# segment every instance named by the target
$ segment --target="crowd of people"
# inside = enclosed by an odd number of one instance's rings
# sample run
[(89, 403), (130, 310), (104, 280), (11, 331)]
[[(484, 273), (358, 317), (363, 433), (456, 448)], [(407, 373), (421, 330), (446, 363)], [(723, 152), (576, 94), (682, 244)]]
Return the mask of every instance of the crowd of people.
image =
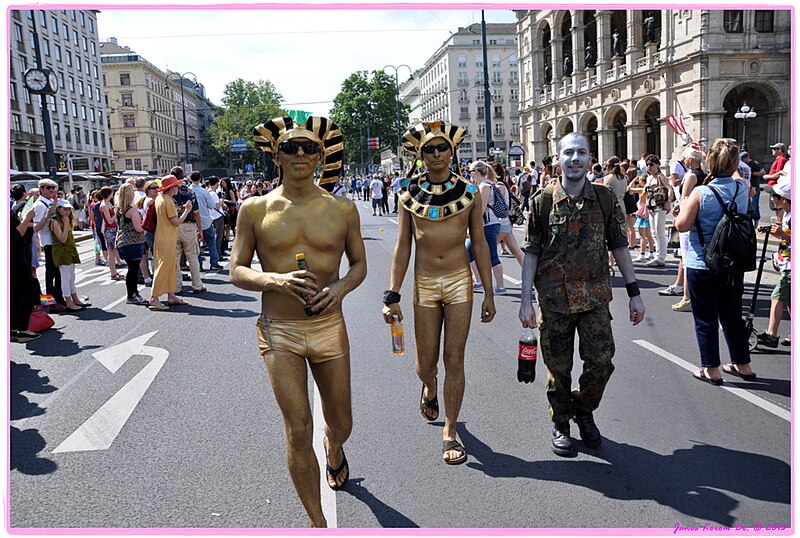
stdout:
[[(94, 242), (94, 264), (108, 268), (110, 280), (125, 280), (127, 304), (144, 305), (157, 312), (188, 303), (181, 298), (184, 279), (190, 280), (194, 294), (206, 292), (200, 272), (223, 269), (219, 262), (226, 261), (235, 227), (237, 209), (242, 199), (228, 178), (210, 177), (203, 179), (198, 171), (191, 173), (187, 182), (182, 167), (174, 167), (168, 175), (159, 179), (133, 178), (117, 187), (105, 186), (84, 195), (82, 187), (77, 185), (67, 197), (54, 180), (40, 179), (36, 188), (26, 191), (22, 184), (11, 187), (12, 302), (12, 341), (25, 342), (38, 338), (39, 333), (29, 331), (31, 312), (40, 310), (46, 314), (80, 312), (91, 306), (87, 297), (78, 295), (75, 284), (77, 267), (81, 261), (74, 232), (91, 229)], [(142, 298), (142, 287), (151, 287), (150, 299)], [(37, 279), (44, 264), (44, 291)], [(204, 252), (208, 252), (209, 264), (204, 268)], [(167, 294), (166, 305), (160, 301)]]

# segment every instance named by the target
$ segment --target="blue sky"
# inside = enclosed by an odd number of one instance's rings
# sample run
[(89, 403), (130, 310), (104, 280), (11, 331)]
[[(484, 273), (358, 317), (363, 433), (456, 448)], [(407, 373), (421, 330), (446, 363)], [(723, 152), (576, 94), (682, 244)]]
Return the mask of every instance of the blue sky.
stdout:
[[(101, 40), (116, 36), (119, 45), (130, 47), (159, 68), (196, 74), (212, 101), (219, 103), (225, 84), (237, 78), (255, 81), (266, 79), (272, 81), (283, 96), (286, 107), (307, 110), (319, 115), (326, 115), (344, 79), (357, 70), (381, 69), (388, 64), (406, 64), (416, 70), (458, 28), (480, 21), (480, 11), (449, 10), (429, 11), (377, 9), (347, 10), (209, 10), (202, 9), (156, 10), (146, 7), (142, 9), (123, 9), (103, 8), (98, 15), (98, 27)], [(486, 22), (515, 22), (515, 14), (508, 10), (486, 10)], [(407, 76), (407, 70), (400, 68), (400, 80)]]

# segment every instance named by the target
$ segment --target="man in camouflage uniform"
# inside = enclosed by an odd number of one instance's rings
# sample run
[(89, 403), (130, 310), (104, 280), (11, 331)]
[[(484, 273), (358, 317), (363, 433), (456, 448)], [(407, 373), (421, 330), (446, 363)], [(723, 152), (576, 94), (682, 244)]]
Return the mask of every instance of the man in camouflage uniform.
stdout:
[[(639, 292), (623, 226), (626, 220), (612, 192), (603, 185), (593, 185), (586, 178), (592, 158), (587, 139), (580, 134), (569, 133), (558, 142), (558, 153), (562, 176), (558, 183), (535, 194), (523, 250), (525, 254), (522, 271), (522, 293), (519, 317), (524, 327), (540, 327), (540, 347), (547, 370), (547, 394), (550, 405), (549, 414), (553, 422), (552, 449), (559, 456), (572, 456), (576, 454), (569, 432), (569, 419), (575, 419), (585, 445), (598, 447), (602, 439), (591, 414), (598, 407), (605, 387), (614, 369), (611, 360), (615, 351), (608, 305), (612, 298), (607, 251), (612, 251), (625, 281), (629, 297), (630, 319), (634, 326), (643, 320), (645, 309)], [(584, 365), (578, 388), (571, 391), (571, 374), (573, 363), (574, 339), (576, 329), (580, 338), (579, 353)], [(532, 303), (532, 287), (535, 283), (541, 312), (539, 321)]]

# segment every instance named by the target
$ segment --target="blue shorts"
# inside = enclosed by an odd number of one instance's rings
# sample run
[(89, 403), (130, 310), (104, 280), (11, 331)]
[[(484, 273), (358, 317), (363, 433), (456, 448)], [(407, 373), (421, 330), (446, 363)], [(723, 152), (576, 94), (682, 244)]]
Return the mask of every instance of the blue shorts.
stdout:
[[(492, 267), (501, 263), (498, 254), (497, 241), (497, 237), (500, 232), (500, 223), (495, 223), (484, 227), (484, 233), (489, 249), (491, 264)], [(474, 257), (471, 242), (471, 238), (467, 238), (466, 245), (470, 262), (474, 262)]]

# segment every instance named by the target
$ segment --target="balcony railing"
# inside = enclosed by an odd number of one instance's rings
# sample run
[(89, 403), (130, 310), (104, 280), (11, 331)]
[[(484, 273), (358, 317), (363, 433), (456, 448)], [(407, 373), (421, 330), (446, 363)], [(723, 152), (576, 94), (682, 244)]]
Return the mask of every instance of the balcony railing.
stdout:
[(29, 133), (21, 131), (17, 131), (12, 129), (10, 132), (11, 143), (24, 144), (39, 146), (44, 145), (45, 141), (43, 135)]

